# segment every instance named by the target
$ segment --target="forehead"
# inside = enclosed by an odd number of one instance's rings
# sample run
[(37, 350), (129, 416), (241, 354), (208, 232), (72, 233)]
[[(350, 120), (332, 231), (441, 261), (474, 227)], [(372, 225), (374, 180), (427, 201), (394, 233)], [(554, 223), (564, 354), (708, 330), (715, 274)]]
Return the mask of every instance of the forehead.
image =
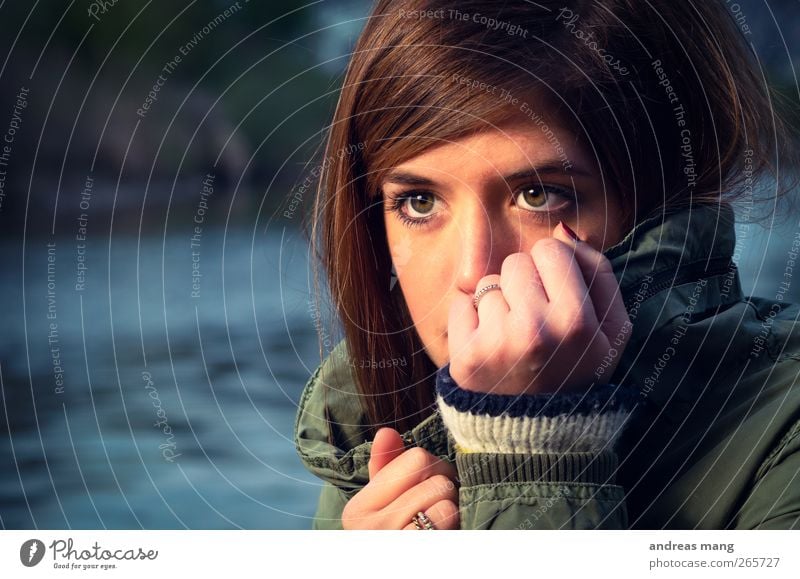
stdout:
[(423, 152), (397, 165), (396, 170), (422, 169), (452, 173), (463, 176), (479, 172), (498, 172), (503, 174), (527, 167), (561, 165), (566, 169), (574, 165), (586, 165), (587, 156), (575, 135), (551, 119), (551, 123), (522, 122), (515, 120), (481, 130), (451, 141), (440, 142)]

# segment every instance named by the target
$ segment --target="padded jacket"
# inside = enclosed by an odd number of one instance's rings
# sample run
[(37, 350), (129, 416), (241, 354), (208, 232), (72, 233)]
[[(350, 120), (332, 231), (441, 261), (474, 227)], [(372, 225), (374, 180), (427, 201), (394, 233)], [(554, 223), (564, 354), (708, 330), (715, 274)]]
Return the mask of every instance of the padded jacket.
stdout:
[[(726, 203), (717, 207), (692, 207), (642, 221), (621, 242), (604, 251), (615, 271), (632, 324), (631, 337), (609, 382), (636, 393), (635, 401), (621, 431), (603, 448), (578, 452), (462, 452), (438, 408), (402, 436), (407, 447), (420, 446), (457, 466), (461, 529), (784, 529), (800, 527), (800, 386), (800, 334), (796, 329), (800, 307), (782, 300), (790, 283), (800, 236), (786, 241), (786, 265), (780, 285), (770, 297), (744, 297), (734, 258), (736, 239), (732, 210)], [(348, 364), (347, 344), (341, 340), (312, 375), (301, 396), (295, 423), (295, 446), (304, 466), (323, 481), (312, 529), (340, 529), (344, 504), (369, 481), (368, 470), (371, 442), (366, 435), (366, 420)]]

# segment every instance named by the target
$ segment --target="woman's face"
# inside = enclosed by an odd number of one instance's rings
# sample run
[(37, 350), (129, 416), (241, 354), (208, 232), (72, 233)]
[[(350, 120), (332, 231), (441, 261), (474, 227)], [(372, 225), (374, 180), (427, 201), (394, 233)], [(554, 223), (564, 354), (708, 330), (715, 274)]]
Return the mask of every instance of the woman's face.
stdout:
[(504, 258), (512, 253), (529, 252), (537, 240), (550, 235), (560, 219), (569, 225), (582, 239), (600, 251), (618, 242), (623, 234), (617, 195), (610, 184), (603, 182), (595, 162), (568, 132), (551, 125), (552, 133), (544, 133), (538, 125), (513, 122), (435, 147), (391, 169), (381, 183), (387, 240), (401, 289), (417, 331), (431, 360), (440, 368), (449, 361), (447, 332), (449, 307), (452, 297), (460, 293), (473, 297), (479, 280), (487, 274), (499, 274)]

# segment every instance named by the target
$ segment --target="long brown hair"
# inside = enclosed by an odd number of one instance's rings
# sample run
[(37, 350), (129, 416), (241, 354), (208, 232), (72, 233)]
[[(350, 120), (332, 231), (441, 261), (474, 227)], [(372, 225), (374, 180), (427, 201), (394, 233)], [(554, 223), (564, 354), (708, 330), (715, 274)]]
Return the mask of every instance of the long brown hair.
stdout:
[(319, 277), (326, 277), (334, 311), (342, 325), (351, 369), (373, 432), (383, 425), (407, 431), (433, 410), (433, 364), (425, 352), (398, 286), (390, 290), (391, 259), (386, 240), (379, 186), (384, 171), (435, 146), (508, 119), (511, 109), (490, 86), (520, 97), (535, 94), (537, 107), (551, 112), (593, 151), (603, 175), (620, 194), (627, 227), (660, 211), (692, 203), (717, 203), (742, 197), (752, 179), (774, 172), (778, 159), (794, 158), (790, 128), (775, 111), (776, 96), (767, 86), (742, 35), (722, 1), (626, 0), (553, 0), (496, 2), (472, 0), (378, 0), (352, 54), (327, 138), (325, 159), (311, 218), (312, 254), (316, 257), (315, 288), (320, 296)]

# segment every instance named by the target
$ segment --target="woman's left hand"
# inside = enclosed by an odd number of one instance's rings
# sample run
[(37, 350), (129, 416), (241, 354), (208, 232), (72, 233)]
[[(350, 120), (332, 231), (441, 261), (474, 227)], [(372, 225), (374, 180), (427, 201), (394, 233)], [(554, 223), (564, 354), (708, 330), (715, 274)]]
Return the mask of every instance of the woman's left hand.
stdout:
[(569, 391), (607, 382), (617, 365), (630, 336), (631, 323), (621, 297), (618, 284), (608, 259), (586, 242), (573, 240), (560, 223), (554, 228), (553, 236), (536, 241), (529, 253), (510, 254), (503, 262), (500, 275), (488, 275), (481, 279), (475, 291), (496, 282), (502, 289), (490, 291), (481, 297), (476, 312), (472, 297), (460, 293), (451, 304), (448, 323), (448, 344), (450, 355), (450, 375), (460, 387), (469, 390), (511, 395)]

